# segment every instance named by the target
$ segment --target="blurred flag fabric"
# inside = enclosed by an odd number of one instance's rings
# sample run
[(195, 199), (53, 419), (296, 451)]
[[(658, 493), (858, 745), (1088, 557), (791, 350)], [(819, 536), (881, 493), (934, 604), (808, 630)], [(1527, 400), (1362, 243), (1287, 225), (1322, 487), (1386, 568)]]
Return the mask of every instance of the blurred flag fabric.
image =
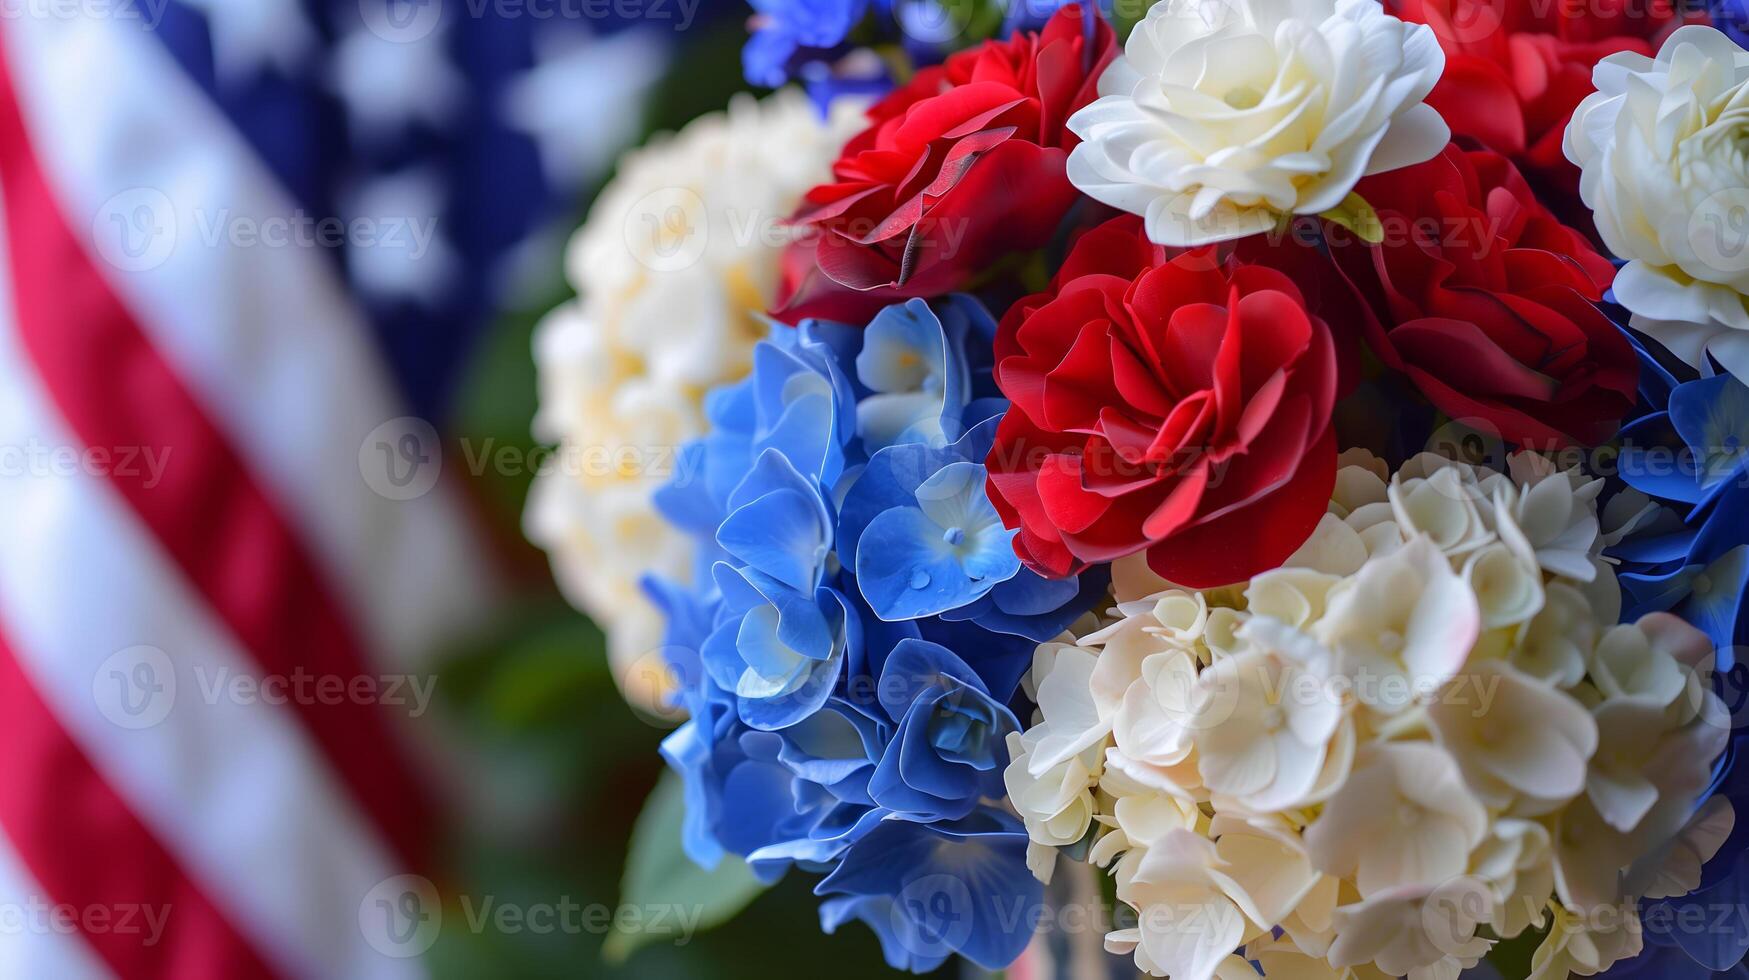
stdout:
[(397, 977), (422, 975), (419, 960), (394, 947), (396, 920), (429, 864), (437, 770), (413, 729), (432, 649), (485, 612), (497, 587), (455, 480), (437, 465), (444, 414), (484, 322), (559, 245), (576, 195), (638, 124), (638, 96), (663, 70), (662, 30), (618, 30), (585, 17), (532, 17), (534, 5), (430, 0), (7, 0), (0, 24), (0, 579), (0, 977)]

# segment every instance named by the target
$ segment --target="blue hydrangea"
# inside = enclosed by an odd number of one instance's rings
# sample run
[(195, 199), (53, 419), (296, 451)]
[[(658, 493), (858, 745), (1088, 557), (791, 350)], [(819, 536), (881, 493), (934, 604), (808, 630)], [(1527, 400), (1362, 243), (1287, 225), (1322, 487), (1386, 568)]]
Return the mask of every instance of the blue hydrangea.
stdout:
[(854, 918), (874, 927), (893, 966), (927, 971), (955, 952), (992, 969), (1016, 957), (1029, 937), (1024, 914), (1041, 896), (1025, 864), (1026, 834), (999, 801), (1019, 682), (1038, 643), (1056, 635), (1106, 591), (1101, 571), (1062, 581), (1045, 581), (1022, 567), (985, 491), (984, 459), (1005, 406), (991, 378), (994, 320), (975, 299), (953, 296), (891, 305), (862, 326), (808, 320), (795, 329), (779, 326), (755, 350), (750, 377), (707, 396), (710, 435), (684, 450), (686, 465), (656, 500), (665, 518), (694, 537), (699, 560), (692, 586), (651, 580), (646, 589), (668, 620), (666, 653), (681, 682), (677, 697), (690, 719), (664, 742), (663, 754), (686, 782), (684, 847), (702, 865), (738, 854), (768, 881), (796, 867), (821, 873), (822, 925), (829, 931)]
[[(1617, 573), (1624, 591), (1624, 612), (1631, 619), (1652, 611), (1672, 611), (1703, 630), (1724, 651), (1749, 640), (1745, 595), (1749, 590), (1749, 387), (1728, 374), (1680, 382), (1648, 357), (1650, 379), (1642, 384), (1654, 408), (1623, 429), (1619, 471), (1624, 482), (1662, 504), (1664, 511), (1610, 551), (1621, 563)], [(1731, 669), (1728, 652), (1719, 669)]]
[(1711, 0), (1708, 6), (1714, 24), (1740, 46), (1749, 46), (1749, 0)]
[[(835, 99), (843, 96), (880, 97), (895, 83), (887, 59), (855, 46), (859, 32), (863, 41), (884, 46), (888, 53), (900, 53), (915, 68), (934, 64), (966, 45), (968, 29), (983, 33), (985, 9), (1000, 17), (1000, 33), (1005, 37), (1017, 31), (1039, 30), (1067, 0), (988, 0), (988, 8), (928, 0), (751, 0), (750, 36), (742, 51), (743, 74), (750, 84), (773, 88), (799, 80), (822, 111)], [(1086, 7), (1091, 31), (1096, 4)], [(1096, 5), (1109, 15), (1109, 3)]]
[(849, 35), (864, 19), (869, 8), (868, 0), (749, 0), (754, 11), (753, 30), (742, 52), (744, 74), (751, 84), (769, 87), (781, 86), (801, 71), (804, 65), (826, 62), (841, 53)]
[[(1727, 374), (1699, 377), (1638, 336), (1632, 337), (1640, 352), (1642, 413), (1622, 430), (1618, 470), (1623, 483), (1652, 499), (1658, 510), (1642, 514), (1629, 534), (1606, 553), (1617, 561), (1625, 621), (1656, 611), (1672, 611), (1708, 634), (1716, 649), (1717, 688), (1735, 719), (1749, 717), (1749, 663), (1740, 662), (1734, 648), (1749, 640), (1749, 484), (1749, 386)], [(1721, 921), (1713, 912), (1749, 899), (1749, 824), (1741, 820), (1703, 871), (1701, 887), (1690, 895), (1642, 903), (1645, 948), (1639, 957), (1617, 964), (1604, 975), (1617, 980), (1746, 975), (1741, 961), (1749, 950), (1749, 924), (1736, 915)], [(1715, 769), (1713, 783), (1700, 802), (1716, 794), (1726, 796), (1739, 814), (1749, 811), (1749, 764), (1738, 764), (1749, 751), (1749, 731), (1738, 725)], [(1710, 927), (1692, 928), (1697, 916)]]

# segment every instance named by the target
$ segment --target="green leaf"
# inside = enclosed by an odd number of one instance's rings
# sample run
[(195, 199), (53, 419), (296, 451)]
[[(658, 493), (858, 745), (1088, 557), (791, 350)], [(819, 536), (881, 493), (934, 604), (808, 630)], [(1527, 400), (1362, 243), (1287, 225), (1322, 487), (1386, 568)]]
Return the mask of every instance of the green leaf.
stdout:
[(1382, 224), (1375, 210), (1360, 195), (1351, 192), (1336, 208), (1323, 212), (1319, 216), (1348, 230), (1369, 244), (1377, 244), (1384, 240)]
[(681, 778), (666, 769), (643, 807), (634, 830), (621, 889), (619, 914), (601, 952), (609, 962), (620, 963), (644, 945), (667, 941), (684, 941), (690, 938), (689, 930), (708, 929), (731, 919), (765, 889), (742, 859), (726, 854), (714, 870), (705, 870), (686, 857), (680, 844), (684, 805)]

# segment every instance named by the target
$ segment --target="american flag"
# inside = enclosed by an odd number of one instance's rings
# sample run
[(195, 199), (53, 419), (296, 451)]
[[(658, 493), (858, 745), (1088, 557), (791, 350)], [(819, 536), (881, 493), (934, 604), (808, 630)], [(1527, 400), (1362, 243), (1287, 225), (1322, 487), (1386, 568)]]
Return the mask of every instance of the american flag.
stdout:
[(438, 430), (479, 327), (559, 241), (568, 201), (637, 123), (636, 93), (660, 72), (663, 44), (646, 29), (609, 30), (575, 5), (541, 18), (534, 4), (385, 0), (0, 0), (0, 726), (0, 977), (402, 977), (424, 972), (398, 930), (417, 926), (443, 769), (416, 723), (437, 642), (474, 622), (491, 601), (494, 575), (453, 479), (441, 475)]

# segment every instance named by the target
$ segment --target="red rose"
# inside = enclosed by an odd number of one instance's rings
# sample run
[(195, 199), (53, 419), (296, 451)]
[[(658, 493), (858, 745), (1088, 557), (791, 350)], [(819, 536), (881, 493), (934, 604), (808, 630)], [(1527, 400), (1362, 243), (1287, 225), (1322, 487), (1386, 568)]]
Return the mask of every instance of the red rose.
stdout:
[(1512, 158), (1529, 175), (1545, 183), (1548, 190), (1576, 200), (1579, 171), (1562, 155), (1562, 135), (1575, 106), (1593, 90), (1591, 74), (1598, 61), (1621, 50), (1651, 55), (1666, 34), (1682, 23), (1675, 0), (1391, 0), (1387, 5), (1402, 19), (1431, 25), (1447, 58), (1445, 73), (1426, 101), (1442, 114), (1454, 133)]
[(1330, 251), (1377, 316), (1365, 318), (1369, 345), (1387, 367), (1403, 372), (1443, 412), (1453, 417), (1484, 420), (1510, 442), (1540, 447), (1607, 442), (1634, 401), (1638, 370), (1631, 344), (1595, 304), (1614, 278), (1613, 266), (1576, 231), (1560, 223), (1535, 197), (1512, 163), (1492, 151), (1463, 151), (1454, 144), (1428, 163), (1364, 179), (1355, 190), (1378, 211), (1386, 240), (1368, 246), (1333, 228)]
[(1187, 587), (1231, 584), (1279, 565), (1305, 541), (1328, 506), (1337, 455), (1331, 417), (1338, 390), (1338, 357), (1325, 322), (1307, 312), (1300, 289), (1282, 272), (1235, 258), (1233, 250), (1211, 246), (1172, 255), (1147, 241), (1139, 218), (1125, 215), (1089, 232), (1076, 243), (1051, 291), (1018, 301), (1003, 319), (996, 343), (998, 384), (1012, 402), (988, 460), (990, 496), (1009, 527), (1019, 527), (1015, 548), (1026, 562), (1043, 574), (1060, 575), (1144, 550), (1155, 572)]
[(1113, 32), (1102, 18), (1092, 18), (1092, 36), (1079, 4), (1058, 11), (1039, 32), (1025, 32), (952, 55), (944, 64), (927, 69), (869, 109), (870, 126), (849, 142), (832, 170), (835, 180), (809, 191), (795, 221), (812, 233), (791, 248), (777, 314), (790, 322), (813, 315), (857, 322), (898, 298), (937, 295), (957, 289), (1003, 254), (1045, 245), (1078, 195), (1066, 176), (1066, 157), (1078, 140), (1065, 126), (1068, 116), (1094, 99), (1097, 77), (1116, 54)]

